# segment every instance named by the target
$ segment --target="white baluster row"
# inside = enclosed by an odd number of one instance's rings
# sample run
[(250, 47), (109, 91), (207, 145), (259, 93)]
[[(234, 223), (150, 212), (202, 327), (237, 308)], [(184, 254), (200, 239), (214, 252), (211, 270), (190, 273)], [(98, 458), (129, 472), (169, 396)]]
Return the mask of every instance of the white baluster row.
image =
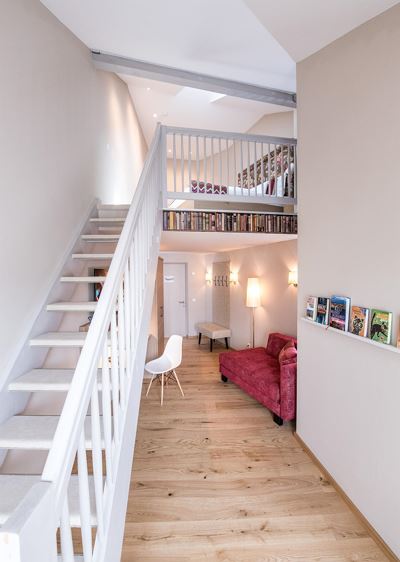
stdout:
[(189, 199), (223, 195), (228, 202), (230, 197), (249, 197), (266, 202), (272, 197), (286, 199), (295, 199), (297, 195), (296, 190), (296, 139), (288, 139), (227, 133), (194, 131), (179, 129), (167, 128), (166, 141), (168, 146), (167, 155), (167, 175), (166, 195), (168, 199), (183, 198), (184, 193)]
[[(93, 562), (104, 538), (105, 522), (106, 492), (113, 485), (116, 472), (116, 451), (121, 441), (128, 391), (132, 377), (135, 354), (144, 302), (149, 259), (153, 243), (153, 234), (159, 215), (161, 171), (161, 161), (160, 156), (154, 166), (148, 171), (147, 188), (143, 193), (140, 203), (140, 208), (126, 253), (126, 257), (114, 303), (112, 307), (107, 329), (102, 337), (102, 343), (97, 365), (101, 367), (101, 378), (97, 377), (97, 368), (93, 381), (89, 406), (91, 439), (86, 438), (83, 426), (76, 449), (79, 487), (79, 504), (81, 527), (81, 545), (84, 562)], [(60, 551), (63, 562), (73, 562), (76, 554), (73, 543), (68, 498), (67, 494), (63, 499), (62, 510), (60, 516)], [(93, 474), (89, 476), (87, 457), (89, 448), (91, 452)], [(93, 521), (93, 506), (97, 512)], [(93, 487), (89, 484), (93, 478)], [(103, 466), (103, 451), (105, 462)]]

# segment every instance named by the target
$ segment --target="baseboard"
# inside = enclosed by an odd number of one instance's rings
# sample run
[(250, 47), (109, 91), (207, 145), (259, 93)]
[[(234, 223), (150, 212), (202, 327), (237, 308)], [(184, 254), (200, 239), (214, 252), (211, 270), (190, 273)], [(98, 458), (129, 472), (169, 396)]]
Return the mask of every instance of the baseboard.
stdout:
[(311, 459), (318, 467), (325, 477), (335, 489), (361, 523), (366, 529), (368, 533), (387, 557), (390, 560), (394, 562), (400, 562), (400, 560), (391, 549), (369, 522), (337, 482), (296, 432), (293, 433), (295, 438)]

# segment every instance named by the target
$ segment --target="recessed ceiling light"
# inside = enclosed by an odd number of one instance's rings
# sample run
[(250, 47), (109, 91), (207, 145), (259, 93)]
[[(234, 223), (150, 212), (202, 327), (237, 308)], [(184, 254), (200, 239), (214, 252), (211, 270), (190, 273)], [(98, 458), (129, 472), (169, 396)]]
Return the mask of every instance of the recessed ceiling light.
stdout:
[(146, 90), (149, 91), (151, 90), (151, 87), (147, 87)]
[(171, 153), (173, 151), (170, 149), (168, 149), (168, 152)]
[(153, 113), (153, 118), (157, 118), (158, 116), (158, 114), (157, 113)]

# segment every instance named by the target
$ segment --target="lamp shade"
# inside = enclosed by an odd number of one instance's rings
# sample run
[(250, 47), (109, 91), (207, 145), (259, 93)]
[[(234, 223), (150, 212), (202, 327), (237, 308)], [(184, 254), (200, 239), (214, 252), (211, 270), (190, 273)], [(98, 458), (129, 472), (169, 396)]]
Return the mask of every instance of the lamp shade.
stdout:
[(291, 285), (297, 286), (298, 284), (298, 275), (297, 270), (291, 270), (293, 271), (289, 271), (288, 280), (288, 284)]
[(259, 278), (248, 278), (247, 285), (246, 306), (253, 308), (259, 307), (261, 305), (260, 290)]

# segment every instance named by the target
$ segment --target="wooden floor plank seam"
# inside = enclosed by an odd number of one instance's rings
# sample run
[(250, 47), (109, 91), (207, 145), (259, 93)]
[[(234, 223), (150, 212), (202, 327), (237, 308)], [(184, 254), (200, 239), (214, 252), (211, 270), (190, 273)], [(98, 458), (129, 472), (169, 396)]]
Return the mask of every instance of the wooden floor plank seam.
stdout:
[(289, 423), (280, 428), (273, 422), (271, 413), (231, 383), (221, 383), (217, 364), (220, 347), (210, 353), (207, 346), (197, 346), (197, 339), (184, 339), (183, 362), (177, 371), (186, 396), (182, 398), (177, 387), (169, 385), (165, 390), (164, 405), (160, 406), (158, 385), (145, 399), (147, 380), (143, 390), (125, 531), (122, 562), (381, 562), (389, 560), (314, 462), (310, 458), (293, 435), (294, 426)]

